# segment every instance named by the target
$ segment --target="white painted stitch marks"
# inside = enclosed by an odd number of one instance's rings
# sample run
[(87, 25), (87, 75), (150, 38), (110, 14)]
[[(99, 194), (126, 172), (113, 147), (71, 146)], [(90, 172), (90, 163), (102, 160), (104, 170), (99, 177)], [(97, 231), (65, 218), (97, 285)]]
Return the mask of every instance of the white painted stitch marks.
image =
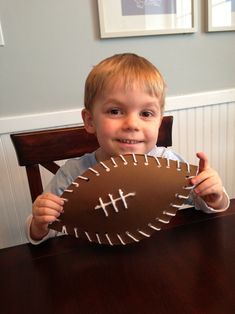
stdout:
[(106, 208), (107, 206), (112, 205), (114, 209), (114, 210), (117, 214), (119, 211), (119, 210), (116, 204), (118, 201), (122, 201), (123, 204), (126, 209), (128, 208), (128, 207), (127, 203), (126, 198), (135, 196), (135, 192), (132, 192), (125, 195), (121, 189), (118, 190), (120, 197), (114, 199), (112, 194), (108, 194), (110, 201), (111, 202), (104, 203), (101, 197), (99, 197), (99, 205), (97, 205), (96, 204), (95, 209), (102, 209), (106, 217), (110, 216), (109, 215), (108, 212)]

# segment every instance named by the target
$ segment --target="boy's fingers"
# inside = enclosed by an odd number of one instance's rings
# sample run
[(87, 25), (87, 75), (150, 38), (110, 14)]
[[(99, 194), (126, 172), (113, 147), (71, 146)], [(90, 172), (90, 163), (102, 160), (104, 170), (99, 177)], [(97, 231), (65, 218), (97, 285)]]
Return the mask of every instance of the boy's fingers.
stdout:
[(199, 173), (200, 173), (205, 170), (209, 168), (209, 161), (207, 155), (203, 152), (199, 152), (196, 154), (199, 159)]
[(40, 216), (34, 217), (34, 220), (35, 224), (39, 225), (40, 224), (47, 225), (55, 221), (59, 220), (59, 218), (55, 216), (48, 215), (46, 216)]
[(58, 204), (58, 203), (53, 202), (55, 201), (46, 200), (42, 199), (42, 201), (41, 199), (39, 203), (38, 201), (37, 207), (40, 208), (52, 209), (58, 211), (62, 212), (61, 211), (63, 210), (63, 206)]
[(44, 193), (46, 194), (42, 194), (42, 199), (45, 199), (53, 201), (58, 204), (61, 205), (65, 204), (64, 203), (64, 200), (58, 196), (51, 193)]

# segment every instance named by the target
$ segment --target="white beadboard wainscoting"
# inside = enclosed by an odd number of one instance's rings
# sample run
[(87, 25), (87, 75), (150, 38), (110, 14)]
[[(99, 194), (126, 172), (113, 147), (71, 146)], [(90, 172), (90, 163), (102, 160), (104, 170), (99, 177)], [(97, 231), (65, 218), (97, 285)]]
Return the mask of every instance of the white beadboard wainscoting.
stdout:
[[(235, 89), (172, 97), (167, 98), (166, 103), (166, 115), (174, 115), (173, 136), (173, 150), (179, 153), (191, 163), (195, 164), (198, 162), (195, 153), (198, 151), (205, 151), (209, 157), (211, 165), (219, 172), (230, 197), (235, 199), (235, 139)], [(18, 166), (15, 152), (9, 134), (13, 132), (69, 125), (82, 124), (80, 112), (82, 109), (59, 112), (55, 112), (32, 115), (0, 118), (0, 171), (1, 175), (0, 180), (0, 248), (21, 244), (26, 242), (24, 230), (25, 219), (31, 211), (31, 203), (25, 169)], [(43, 170), (43, 180), (45, 184), (52, 176)]]

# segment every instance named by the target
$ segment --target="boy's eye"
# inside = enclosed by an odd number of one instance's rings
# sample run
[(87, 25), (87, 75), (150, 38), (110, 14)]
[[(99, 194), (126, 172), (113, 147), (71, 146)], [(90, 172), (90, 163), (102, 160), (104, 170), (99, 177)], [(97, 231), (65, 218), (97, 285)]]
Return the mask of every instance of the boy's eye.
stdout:
[(153, 116), (153, 112), (149, 111), (143, 111), (142, 113), (141, 111), (141, 116), (146, 117), (152, 117)]
[(118, 108), (113, 108), (109, 110), (109, 113), (112, 115), (120, 115), (122, 113), (120, 109)]

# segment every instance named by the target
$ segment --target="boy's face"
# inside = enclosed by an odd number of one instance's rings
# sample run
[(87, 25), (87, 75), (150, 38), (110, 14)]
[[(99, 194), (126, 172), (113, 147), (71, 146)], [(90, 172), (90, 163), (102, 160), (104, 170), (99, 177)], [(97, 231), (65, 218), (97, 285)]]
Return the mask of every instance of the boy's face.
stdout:
[(98, 162), (120, 154), (130, 154), (128, 153), (143, 154), (148, 153), (156, 144), (158, 136), (158, 132), (162, 118), (159, 100), (156, 96), (152, 96), (141, 90), (138, 86), (126, 91), (121, 87), (117, 86), (116, 88), (108, 91), (101, 97), (97, 98), (93, 106), (92, 113), (84, 109), (82, 114), (86, 130), (90, 133), (95, 133), (97, 137), (100, 147), (96, 155)]

